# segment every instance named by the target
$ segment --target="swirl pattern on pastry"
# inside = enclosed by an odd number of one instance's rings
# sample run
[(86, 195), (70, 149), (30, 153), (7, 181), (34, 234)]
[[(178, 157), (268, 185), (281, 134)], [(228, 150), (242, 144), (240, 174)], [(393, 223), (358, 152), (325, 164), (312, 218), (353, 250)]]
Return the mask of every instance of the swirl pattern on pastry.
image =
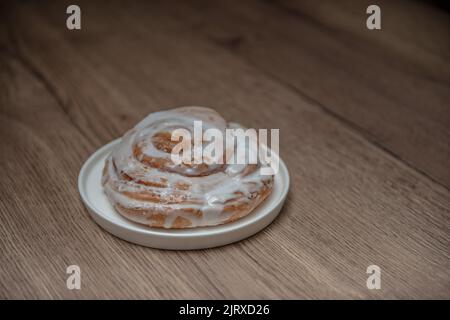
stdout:
[(171, 150), (178, 142), (171, 141), (171, 135), (174, 129), (184, 128), (192, 133), (194, 120), (201, 120), (204, 129), (215, 128), (223, 132), (228, 128), (243, 128), (235, 123), (228, 123), (214, 110), (202, 107), (183, 107), (167, 111), (156, 112), (149, 115), (123, 136), (106, 160), (102, 180), (105, 193), (118, 212), (129, 220), (152, 227), (171, 228), (190, 228), (217, 225), (232, 222), (245, 216), (254, 210), (270, 193), (273, 187), (273, 175), (260, 175), (261, 164), (197, 164), (175, 164), (171, 158)]

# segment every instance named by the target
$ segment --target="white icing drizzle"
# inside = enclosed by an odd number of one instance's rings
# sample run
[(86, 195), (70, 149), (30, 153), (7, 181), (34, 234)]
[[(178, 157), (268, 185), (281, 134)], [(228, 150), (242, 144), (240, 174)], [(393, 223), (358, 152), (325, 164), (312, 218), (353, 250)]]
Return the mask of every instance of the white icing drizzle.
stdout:
[[(177, 166), (171, 161), (170, 153), (159, 149), (152, 143), (152, 137), (161, 132), (169, 132), (178, 128), (185, 128), (193, 134), (193, 120), (203, 120), (203, 130), (210, 128), (216, 128), (222, 131), (225, 137), (225, 129), (231, 127), (241, 127), (236, 124), (229, 124), (217, 113), (212, 109), (200, 107), (183, 107), (167, 111), (153, 113), (149, 115), (123, 136), (120, 143), (116, 146), (107, 159), (103, 180), (104, 190), (113, 205), (119, 205), (125, 209), (139, 210), (143, 216), (127, 217), (139, 223), (149, 224), (146, 212), (161, 213), (165, 217), (163, 227), (170, 228), (177, 217), (182, 217), (190, 221), (190, 227), (217, 225), (225, 222), (239, 209), (231, 210), (232, 206), (237, 206), (243, 203), (249, 204), (247, 211), (251, 211), (260, 201), (254, 201), (254, 195), (260, 192), (265, 187), (271, 189), (274, 177), (260, 175), (259, 164), (254, 170), (247, 174), (248, 166), (235, 164), (215, 164), (190, 167), (182, 164)], [(140, 147), (140, 153), (136, 156), (134, 151), (136, 147)], [(159, 165), (153, 165), (147, 159), (154, 161)], [(150, 199), (144, 198), (148, 195), (155, 197)], [(144, 199), (134, 195), (143, 195)], [(229, 208), (224, 212), (225, 207)]]

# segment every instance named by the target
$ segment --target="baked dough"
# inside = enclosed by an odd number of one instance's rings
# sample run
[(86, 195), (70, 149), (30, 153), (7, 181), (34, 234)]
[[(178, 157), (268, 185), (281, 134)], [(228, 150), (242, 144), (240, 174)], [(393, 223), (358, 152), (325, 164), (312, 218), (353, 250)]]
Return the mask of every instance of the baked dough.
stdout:
[(120, 142), (106, 159), (102, 180), (104, 191), (112, 204), (119, 213), (129, 220), (152, 227), (180, 229), (219, 225), (232, 222), (251, 213), (273, 191), (273, 175), (261, 175), (260, 170), (261, 164), (225, 164), (215, 163), (208, 165), (204, 163), (198, 164), (175, 164), (171, 158), (171, 150), (178, 142), (171, 141), (172, 130), (183, 128), (192, 132), (194, 120), (201, 120), (204, 128), (216, 128), (223, 132), (228, 128), (243, 128), (235, 123), (228, 123), (214, 110), (202, 107), (182, 107), (166, 111), (153, 113), (149, 115), (123, 136)]

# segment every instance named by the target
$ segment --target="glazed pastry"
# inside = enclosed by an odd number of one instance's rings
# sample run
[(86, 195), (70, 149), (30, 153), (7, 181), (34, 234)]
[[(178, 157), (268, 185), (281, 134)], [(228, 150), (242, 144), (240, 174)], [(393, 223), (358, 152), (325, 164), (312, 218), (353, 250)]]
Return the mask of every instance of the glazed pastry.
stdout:
[(201, 107), (183, 107), (167, 111), (153, 113), (149, 115), (123, 136), (106, 160), (102, 180), (104, 190), (111, 203), (119, 213), (129, 220), (152, 227), (171, 228), (189, 228), (218, 225), (232, 222), (247, 215), (255, 209), (272, 191), (274, 179), (272, 175), (261, 175), (260, 170), (261, 164), (223, 164), (217, 163), (209, 164), (175, 164), (171, 158), (171, 151), (178, 142), (171, 141), (172, 132), (176, 129), (183, 128), (193, 133), (195, 119), (203, 122), (203, 129), (215, 128), (223, 132), (228, 128), (241, 128), (236, 124), (227, 122), (214, 110)]

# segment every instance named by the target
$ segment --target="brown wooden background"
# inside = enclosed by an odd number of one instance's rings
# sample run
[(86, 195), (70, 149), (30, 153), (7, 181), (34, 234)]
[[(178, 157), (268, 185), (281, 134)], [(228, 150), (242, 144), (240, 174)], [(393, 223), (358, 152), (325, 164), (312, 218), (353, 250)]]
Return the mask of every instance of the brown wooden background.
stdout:
[[(382, 31), (367, 31), (365, 10), (372, 1), (256, 1), (161, 1), (119, 2), (77, 1), (82, 11), (82, 31), (68, 31), (65, 25), (67, 1), (1, 2), (0, 33), (0, 298), (450, 298), (449, 234), (450, 188), (450, 40), (449, 13), (421, 1), (376, 1), (382, 10)], [(76, 181), (81, 164), (99, 147), (122, 134), (150, 112), (182, 105), (212, 106), (228, 118), (256, 128), (280, 128), (281, 154), (291, 172), (291, 192), (278, 220), (262, 232), (242, 242), (215, 249), (185, 252), (155, 250), (127, 243), (103, 231), (91, 220), (78, 195)], [(81, 266), (82, 290), (67, 291), (65, 267), (73, 264)], [(366, 289), (366, 267), (372, 263), (382, 267), (382, 290)]]

